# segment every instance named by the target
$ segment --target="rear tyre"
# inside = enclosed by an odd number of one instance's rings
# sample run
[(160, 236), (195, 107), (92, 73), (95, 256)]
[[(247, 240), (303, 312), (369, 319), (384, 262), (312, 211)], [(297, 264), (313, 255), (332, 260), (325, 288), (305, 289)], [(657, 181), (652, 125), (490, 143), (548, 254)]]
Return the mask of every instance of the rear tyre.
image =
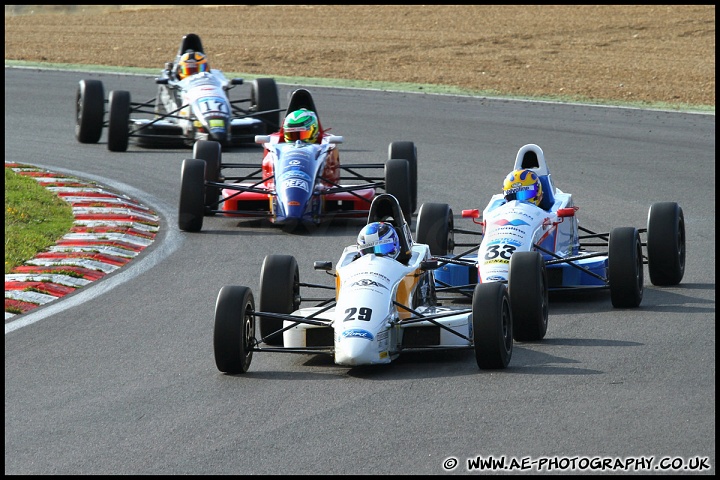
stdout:
[(205, 164), (204, 160), (194, 159), (185, 159), (182, 164), (181, 169), (181, 182), (178, 223), (180, 230), (191, 232), (196, 232), (201, 230), (203, 222), (204, 208), (204, 186)]
[(514, 252), (510, 258), (508, 281), (508, 286), (513, 317), (514, 337), (515, 341), (538, 341), (543, 339), (546, 333), (548, 324), (548, 288), (547, 271), (542, 255), (536, 251), (528, 252)]
[(453, 212), (448, 204), (438, 203), (425, 203), (421, 205), (417, 218), (415, 239), (417, 243), (426, 244), (430, 247), (430, 251), (432, 255), (443, 256), (453, 252), (454, 248), (454, 225)]
[[(299, 271), (296, 259), (290, 255), (267, 255), (264, 260), (261, 270), (260, 285), (260, 311), (284, 314), (289, 314), (298, 309), (300, 305), (300, 290)], [(269, 338), (267, 337), (283, 328), (283, 320), (260, 316), (260, 333), (264, 342), (269, 345), (283, 345), (283, 335), (279, 334)]]
[(75, 136), (80, 143), (96, 143), (100, 140), (102, 132), (104, 119), (104, 88), (102, 82), (98, 80), (80, 80), (76, 94), (76, 115)]
[(412, 219), (412, 201), (410, 187), (410, 174), (409, 161), (402, 159), (391, 159), (386, 162), (385, 167), (385, 186), (386, 192), (395, 196), (399, 203), (407, 224), (410, 226)]
[(273, 78), (259, 78), (252, 81), (251, 88), (251, 106), (254, 112), (260, 112), (270, 110), (278, 110), (276, 111), (254, 116), (262, 121), (265, 126), (265, 133), (270, 134), (279, 130), (282, 122), (281, 117), (281, 112), (279, 111), (279, 95), (276, 83)]
[(250, 288), (242, 286), (223, 286), (219, 293), (216, 302), (213, 337), (214, 353), (216, 365), (219, 371), (230, 374), (239, 374), (247, 372), (251, 364), (255, 339), (254, 298)]
[(633, 227), (619, 227), (611, 230), (609, 238), (608, 267), (608, 278), (610, 289), (612, 305), (616, 308), (634, 308), (639, 306), (642, 300), (644, 285), (643, 269), (642, 246), (638, 230)]
[(472, 316), (474, 349), (477, 363), (480, 369), (499, 369), (506, 368), (510, 361), (513, 349), (513, 322), (509, 295), (504, 284), (496, 282), (477, 284), (474, 290), (472, 305)]
[[(205, 161), (205, 168), (204, 177), (205, 181), (220, 182), (222, 148), (220, 143), (215, 141), (199, 140), (195, 142), (193, 149), (193, 158)], [(220, 193), (220, 188), (204, 186), (204, 195), (205, 215), (213, 215), (212, 210), (217, 210)]]
[(389, 155), (388, 159), (404, 159), (408, 160), (410, 168), (410, 181), (411, 203), (413, 214), (417, 209), (417, 149), (414, 142), (406, 141), (398, 141), (390, 143), (389, 147)]
[(115, 90), (110, 92), (109, 97), (108, 150), (115, 152), (123, 152), (127, 150), (129, 139), (129, 124), (131, 103), (130, 102), (130, 93), (127, 91)]
[(686, 241), (683, 209), (676, 202), (659, 202), (651, 205), (648, 216), (647, 229), (647, 245), (648, 267), (651, 282), (655, 285), (662, 286), (676, 285), (680, 283), (684, 275), (686, 251)]

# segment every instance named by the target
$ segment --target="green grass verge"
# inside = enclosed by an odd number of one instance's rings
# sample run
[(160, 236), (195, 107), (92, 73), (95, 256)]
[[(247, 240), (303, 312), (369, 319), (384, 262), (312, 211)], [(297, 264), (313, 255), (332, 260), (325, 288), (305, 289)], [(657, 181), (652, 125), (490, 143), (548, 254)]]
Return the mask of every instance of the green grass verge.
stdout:
[(5, 172), (5, 274), (9, 273), (16, 267), (31, 259), (38, 253), (53, 245), (72, 228), (74, 218), (71, 205), (53, 193), (42, 186), (33, 178), (21, 175), (6, 167)]

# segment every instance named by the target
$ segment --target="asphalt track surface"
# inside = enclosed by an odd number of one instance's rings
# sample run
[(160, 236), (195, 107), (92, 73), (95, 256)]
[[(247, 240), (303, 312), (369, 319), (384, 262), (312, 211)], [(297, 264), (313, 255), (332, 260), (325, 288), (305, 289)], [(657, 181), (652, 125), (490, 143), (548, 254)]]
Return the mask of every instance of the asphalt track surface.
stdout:
[[(325, 357), (257, 353), (247, 375), (227, 376), (216, 371), (212, 348), (213, 311), (218, 292), (223, 285), (247, 285), (257, 293), (261, 263), (266, 254), (287, 253), (297, 257), (302, 282), (328, 282), (326, 275), (312, 270), (313, 260), (337, 260), (344, 246), (353, 242), (361, 223), (336, 223), (290, 234), (270, 225), (220, 217), (206, 218), (201, 233), (184, 233), (176, 228), (181, 163), (191, 150), (145, 150), (133, 147), (126, 153), (108, 153), (104, 136), (99, 145), (79, 145), (73, 135), (75, 85), (82, 78), (101, 78), (107, 91), (124, 88), (137, 99), (154, 97), (155, 85), (149, 77), (5, 68), (5, 157), (11, 160), (77, 176), (121, 190), (153, 209), (162, 219), (155, 242), (127, 266), (51, 304), (19, 317), (25, 324), (5, 334), (5, 474), (443, 474), (451, 456), (459, 461), (451, 473), (469, 473), (467, 459), (490, 456), (527, 462), (555, 458), (553, 473), (568, 473), (571, 459), (625, 459), (631, 467), (613, 473), (657, 473), (662, 458), (679, 459), (680, 473), (694, 473), (691, 460), (700, 459), (715, 473), (715, 115), (329, 88), (311, 88), (323, 125), (344, 138), (342, 162), (385, 162), (390, 141), (413, 140), (419, 149), (418, 202), (449, 202), (457, 216), (462, 208), (482, 208), (511, 168), (518, 149), (529, 142), (542, 146), (557, 187), (573, 194), (582, 226), (605, 232), (616, 226), (645, 226), (649, 206), (656, 201), (678, 201), (684, 210), (687, 233), (687, 268), (680, 286), (657, 288), (648, 282), (640, 309), (612, 309), (608, 292), (551, 299), (548, 333), (541, 343), (517, 343), (508, 370), (480, 372), (470, 351), (446, 355), (406, 355), (387, 367), (349, 369), (335, 365)], [(225, 154), (239, 161), (260, 161), (261, 148), (253, 146)], [(653, 457), (647, 470), (634, 470), (632, 460)], [(294, 87), (281, 84), (281, 100)], [(603, 472), (587, 467), (578, 473)]]

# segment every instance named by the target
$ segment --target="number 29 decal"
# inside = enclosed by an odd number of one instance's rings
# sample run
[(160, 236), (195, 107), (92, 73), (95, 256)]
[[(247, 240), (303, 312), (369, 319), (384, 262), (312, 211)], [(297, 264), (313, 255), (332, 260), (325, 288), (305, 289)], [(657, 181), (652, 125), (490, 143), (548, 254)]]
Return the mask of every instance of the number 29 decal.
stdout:
[[(370, 321), (372, 314), (372, 308), (363, 307), (359, 308), (352, 307), (345, 310), (345, 312), (347, 315), (343, 321), (343, 322), (355, 320)], [(357, 317), (355, 316), (357, 312)]]

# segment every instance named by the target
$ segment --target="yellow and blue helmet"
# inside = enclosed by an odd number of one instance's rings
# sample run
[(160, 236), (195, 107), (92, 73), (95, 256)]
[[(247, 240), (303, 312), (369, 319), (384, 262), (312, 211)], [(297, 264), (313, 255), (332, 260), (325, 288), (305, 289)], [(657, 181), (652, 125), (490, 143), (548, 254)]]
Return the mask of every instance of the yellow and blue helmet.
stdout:
[(505, 179), (503, 185), (503, 195), (507, 201), (515, 200), (523, 202), (529, 202), (539, 207), (543, 195), (541, 183), (537, 174), (531, 170), (525, 169), (513, 170)]

